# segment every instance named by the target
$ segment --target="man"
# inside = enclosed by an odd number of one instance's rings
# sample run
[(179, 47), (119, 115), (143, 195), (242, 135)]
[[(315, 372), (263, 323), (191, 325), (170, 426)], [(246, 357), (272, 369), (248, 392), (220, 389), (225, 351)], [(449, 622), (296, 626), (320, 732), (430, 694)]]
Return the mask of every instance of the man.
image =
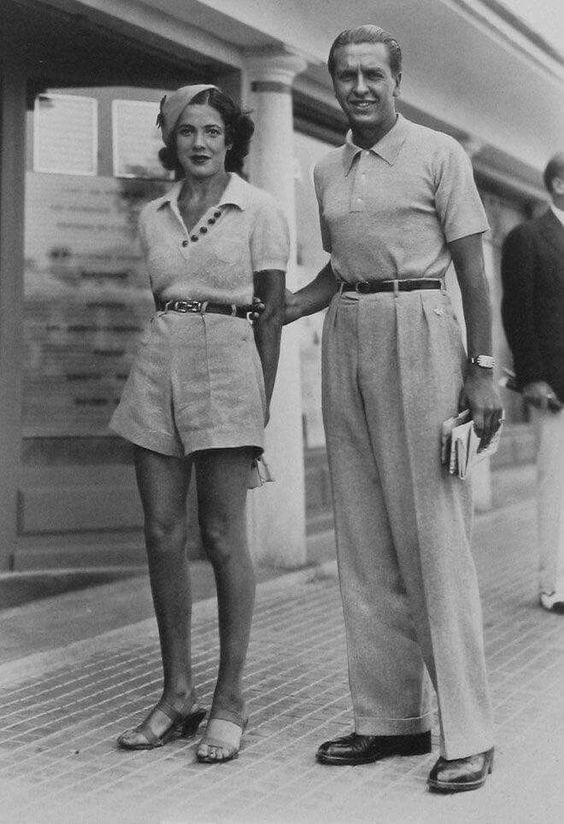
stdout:
[(559, 152), (549, 162), (544, 173), (544, 181), (552, 200), (551, 206), (541, 217), (528, 221), (512, 230), (505, 240), (502, 251), (502, 282), (503, 286), (502, 315), (506, 336), (513, 354), (516, 377), (524, 399), (530, 404), (537, 442), (537, 518), (538, 524), (540, 605), (550, 611), (564, 614), (564, 414), (562, 408), (564, 394), (564, 152)]
[[(493, 761), (491, 712), (486, 679), (478, 585), (469, 546), (472, 502), (469, 483), (453, 477), (439, 463), (441, 423), (461, 409), (470, 407), (478, 434), (488, 443), (499, 424), (501, 410), (492, 375), (489, 301), (480, 241), (487, 224), (467, 156), (454, 139), (409, 122), (394, 110), (401, 83), (401, 52), (396, 40), (376, 26), (364, 26), (338, 35), (328, 58), (336, 97), (347, 117), (351, 130), (343, 147), (334, 150), (317, 165), (314, 175), (324, 248), (332, 257), (314, 281), (287, 299), (287, 322), (330, 306), (325, 320), (323, 346), (323, 410), (334, 503), (339, 570), (344, 609), (355, 732), (320, 746), (316, 757), (324, 764), (365, 764), (386, 756), (430, 753), (432, 716), (428, 673), (437, 693), (441, 730), (441, 755), (429, 777), (430, 789), (450, 792), (477, 788), (484, 783)], [(461, 287), (471, 360), (466, 359), (459, 328), (444, 289), (444, 274), (452, 258)]]

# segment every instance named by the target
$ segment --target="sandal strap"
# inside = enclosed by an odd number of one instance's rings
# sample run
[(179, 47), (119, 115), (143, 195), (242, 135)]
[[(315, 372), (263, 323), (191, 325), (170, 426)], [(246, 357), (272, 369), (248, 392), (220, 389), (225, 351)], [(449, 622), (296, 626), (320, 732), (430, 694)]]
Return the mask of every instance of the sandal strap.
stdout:
[(144, 737), (151, 746), (156, 747), (160, 746), (162, 743), (161, 737), (156, 735), (148, 725), (144, 730), (141, 725), (135, 729), (135, 733)]
[(154, 708), (153, 712), (159, 711), (163, 713), (171, 721), (173, 725), (177, 723), (182, 718), (184, 714), (182, 712), (175, 709), (169, 703), (165, 701), (160, 701)]
[(232, 721), (216, 717), (214, 717), (209, 720), (200, 744), (205, 746), (221, 748), (229, 752), (238, 751), (243, 733), (246, 726), (246, 719), (242, 724), (238, 724)]
[[(222, 718), (222, 710), (215, 712), (209, 720), (196, 753), (198, 760), (208, 763), (218, 763), (230, 760), (238, 756), (241, 744), (242, 737), (249, 719), (231, 711), (225, 712), (230, 718)], [(209, 749), (223, 750), (223, 757), (211, 757)], [(202, 751), (205, 747), (209, 752)], [(235, 717), (238, 721), (231, 720)]]
[(244, 731), (248, 723), (248, 716), (245, 714), (225, 708), (219, 707), (213, 707), (210, 715), (208, 725), (214, 720), (227, 721), (236, 725)]
[(146, 719), (135, 729), (135, 732), (145, 737), (149, 744), (153, 746), (159, 746), (162, 742), (163, 737), (173, 728), (178, 725), (185, 719), (194, 712), (199, 710), (196, 701), (191, 705), (189, 713), (176, 709), (166, 701), (161, 700), (153, 709), (149, 715), (150, 718), (158, 711), (167, 717), (171, 722), (161, 735), (156, 735), (151, 728)]

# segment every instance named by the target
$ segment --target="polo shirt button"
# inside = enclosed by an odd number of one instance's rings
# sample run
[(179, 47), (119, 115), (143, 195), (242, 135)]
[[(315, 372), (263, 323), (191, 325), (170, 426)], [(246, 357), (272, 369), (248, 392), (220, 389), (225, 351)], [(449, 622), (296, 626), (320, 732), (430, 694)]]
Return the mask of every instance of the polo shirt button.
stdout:
[(208, 230), (206, 226), (201, 226), (203, 227), (200, 227), (199, 231), (201, 234), (205, 234)]
[(183, 240), (182, 242), (182, 246), (185, 247), (187, 247), (189, 242), (188, 240)]
[(216, 210), (213, 214), (213, 215), (215, 218), (219, 218), (221, 216), (222, 212), (218, 210)]
[(192, 235), (190, 238), (191, 241), (194, 242), (198, 241), (198, 236), (196, 235)]
[(211, 225), (215, 224), (216, 220), (215, 218), (211, 218), (206, 222), (210, 225)]

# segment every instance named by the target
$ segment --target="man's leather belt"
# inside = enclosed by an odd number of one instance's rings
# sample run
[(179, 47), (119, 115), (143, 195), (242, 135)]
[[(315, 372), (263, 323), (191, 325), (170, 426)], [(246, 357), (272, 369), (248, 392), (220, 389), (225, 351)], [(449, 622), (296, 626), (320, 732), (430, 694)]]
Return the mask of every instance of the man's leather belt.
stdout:
[(175, 299), (164, 301), (156, 299), (155, 303), (157, 311), (167, 312), (172, 311), (182, 313), (202, 313), (209, 312), (222, 314), (245, 319), (248, 319), (251, 306), (237, 306), (233, 304), (224, 304), (205, 301)]
[(421, 279), (406, 279), (374, 281), (370, 282), (362, 281), (355, 283), (349, 283), (342, 281), (340, 284), (340, 292), (346, 292), (354, 291), (362, 294), (366, 294), (382, 292), (391, 292), (408, 291), (432, 289), (443, 289), (443, 281), (440, 279), (419, 278)]

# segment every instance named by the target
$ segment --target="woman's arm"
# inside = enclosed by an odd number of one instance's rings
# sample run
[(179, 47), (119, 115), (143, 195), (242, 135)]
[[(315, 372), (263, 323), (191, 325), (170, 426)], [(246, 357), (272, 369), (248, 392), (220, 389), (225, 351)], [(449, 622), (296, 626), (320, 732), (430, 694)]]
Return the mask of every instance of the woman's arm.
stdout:
[(285, 272), (276, 270), (265, 270), (254, 274), (254, 292), (264, 306), (264, 310), (254, 321), (254, 335), (263, 370), (268, 411), (273, 392), (279, 357), (282, 326), (284, 321), (285, 286)]

